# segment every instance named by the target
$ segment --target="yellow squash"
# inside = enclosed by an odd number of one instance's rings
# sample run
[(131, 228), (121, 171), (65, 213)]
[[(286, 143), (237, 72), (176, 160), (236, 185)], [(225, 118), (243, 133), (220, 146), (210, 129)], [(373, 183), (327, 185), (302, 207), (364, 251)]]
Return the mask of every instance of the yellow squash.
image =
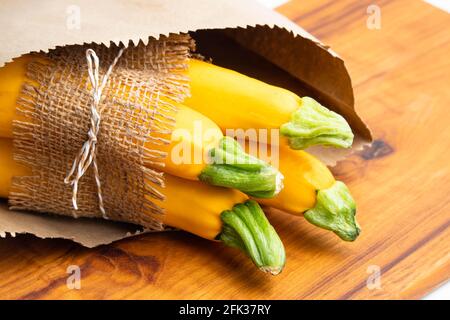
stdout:
[(279, 150), (279, 170), (284, 174), (284, 188), (274, 199), (261, 199), (257, 202), (294, 214), (299, 215), (311, 208), (316, 204), (316, 198), (317, 190), (329, 189), (335, 182), (333, 175), (325, 165), (318, 159), (304, 151), (290, 149), (282, 145)]
[(191, 97), (183, 101), (186, 105), (202, 113), (219, 125), (224, 132), (228, 129), (280, 129), (280, 133), (286, 137), (291, 149), (303, 149), (312, 145), (326, 145), (346, 148), (352, 145), (353, 139), (353, 133), (344, 118), (338, 114), (327, 109), (311, 98), (307, 97), (301, 98), (292, 92), (282, 88), (270, 85), (237, 72), (195, 59), (191, 59), (187, 73), (190, 79)]
[(27, 55), (15, 60), (13, 63), (10, 63), (0, 69), (0, 137), (12, 137), (12, 119), (18, 119), (22, 120), (25, 118), (16, 116), (16, 110), (15, 108), (17, 99), (18, 99), (23, 81), (26, 79), (26, 72), (28, 63), (32, 61), (33, 57)]
[[(187, 180), (169, 175), (165, 175), (165, 187), (159, 190), (166, 196), (165, 201), (150, 199), (165, 209), (165, 215), (152, 215), (161, 220), (166, 224), (192, 233), (210, 240), (218, 240), (229, 246), (238, 248), (245, 252), (261, 270), (275, 274), (281, 272), (285, 263), (285, 254), (283, 245), (275, 230), (270, 224), (261, 209), (255, 201), (249, 200), (246, 195), (236, 190), (208, 185), (200, 182)], [(23, 176), (30, 175), (29, 169), (13, 161), (13, 148), (11, 139), (0, 138), (0, 197), (7, 198), (11, 187), (11, 180), (13, 176)]]
[[(280, 173), (266, 163), (248, 155), (230, 138), (224, 137), (219, 127), (212, 121), (200, 113), (181, 104), (177, 104), (178, 111), (174, 128), (170, 135), (155, 134), (154, 138), (164, 138), (171, 142), (167, 144), (156, 143), (152, 140), (146, 143), (146, 148), (168, 154), (163, 161), (164, 168), (149, 161), (148, 166), (158, 169), (179, 177), (192, 180), (201, 180), (209, 184), (238, 189), (252, 196), (265, 197), (272, 197), (278, 193), (282, 186)], [(16, 113), (16, 102), (20, 94), (21, 87), (26, 79), (26, 71), (28, 63), (37, 60), (43, 64), (47, 61), (44, 55), (26, 55), (0, 69), (0, 137), (12, 138), (12, 120), (30, 121)], [(246, 161), (246, 166), (239, 165), (238, 161)], [(124, 90), (130, 90), (125, 85)]]
[(265, 146), (266, 152), (259, 155), (263, 158), (274, 159), (274, 152), (278, 152), (278, 161), (279, 169), (284, 177), (284, 187), (276, 197), (269, 199), (255, 199), (261, 204), (271, 207), (296, 215), (302, 215), (311, 223), (322, 228), (332, 231), (345, 241), (354, 241), (360, 233), (360, 228), (356, 220), (356, 206), (350, 192), (344, 183), (335, 180), (329, 169), (320, 160), (304, 151), (298, 150), (293, 150), (286, 146), (279, 147), (272, 150), (270, 146)]

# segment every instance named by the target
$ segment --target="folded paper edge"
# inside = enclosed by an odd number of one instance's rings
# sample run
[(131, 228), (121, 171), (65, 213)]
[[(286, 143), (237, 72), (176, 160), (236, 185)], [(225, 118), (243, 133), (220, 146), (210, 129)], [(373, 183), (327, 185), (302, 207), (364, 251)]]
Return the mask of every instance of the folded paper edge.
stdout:
[[(39, 238), (45, 239), (52, 238), (60, 238), (70, 240), (89, 248), (104, 244), (108, 244), (118, 240), (150, 232), (142, 227), (135, 225), (93, 218), (86, 218), (74, 219), (69, 217), (21, 211), (12, 211), (8, 209), (6, 203), (0, 203), (0, 237), (5, 238), (9, 235), (14, 237), (18, 234), (31, 234)], [(42, 228), (43, 224), (46, 228)], [(70, 225), (70, 228), (66, 227)]]

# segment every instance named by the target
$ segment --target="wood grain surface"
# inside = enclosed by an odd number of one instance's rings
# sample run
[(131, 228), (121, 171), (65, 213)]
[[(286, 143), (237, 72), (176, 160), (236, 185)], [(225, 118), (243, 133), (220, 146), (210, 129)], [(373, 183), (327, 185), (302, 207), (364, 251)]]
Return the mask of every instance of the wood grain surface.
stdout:
[[(352, 76), (358, 112), (373, 130), (375, 141), (373, 146), (340, 163), (333, 172), (349, 185), (358, 204), (358, 213), (363, 232), (355, 243), (343, 243), (333, 235), (313, 227), (304, 220), (278, 212), (270, 212), (269, 217), (286, 245), (287, 265), (281, 276), (273, 277), (257, 272), (249, 260), (234, 250), (182, 232), (146, 235), (93, 249), (87, 249), (66, 240), (43, 240), (25, 235), (0, 240), (0, 298), (13, 299), (169, 299), (174, 298), (213, 299), (378, 299), (419, 298), (450, 277), (450, 32), (450, 15), (418, 0), (309, 1), (293, 0), (278, 10), (330, 46), (342, 56)], [(367, 8), (371, 3), (381, 7), (381, 30), (371, 30), (366, 27)], [(67, 267), (77, 264), (81, 269), (81, 290), (67, 288)], [(381, 279), (379, 288), (367, 287), (371, 272), (380, 267)]]

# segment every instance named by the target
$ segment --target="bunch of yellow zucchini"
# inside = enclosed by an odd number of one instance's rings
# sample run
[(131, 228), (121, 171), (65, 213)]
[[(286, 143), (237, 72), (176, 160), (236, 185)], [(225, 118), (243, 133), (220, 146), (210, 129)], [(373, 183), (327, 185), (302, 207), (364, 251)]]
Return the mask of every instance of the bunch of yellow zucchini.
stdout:
[[(314, 145), (323, 145), (337, 147), (350, 147), (353, 140), (353, 134), (345, 119), (308, 97), (301, 98), (289, 91), (202, 61), (190, 59), (188, 71), (191, 87), (191, 96), (180, 105), (170, 145), (148, 145), (149, 148), (160, 150), (168, 154), (161, 169), (166, 173), (166, 184), (162, 191), (167, 198), (158, 204), (165, 208), (164, 223), (187, 231), (210, 240), (217, 240), (244, 251), (261, 270), (275, 274), (281, 272), (285, 263), (285, 254), (282, 242), (264, 214), (259, 204), (279, 209), (295, 215), (303, 215), (310, 223), (333, 232), (346, 242), (355, 240), (360, 230), (355, 218), (355, 204), (345, 184), (335, 180), (328, 168), (317, 159), (301, 149)], [(0, 197), (8, 197), (12, 177), (28, 175), (30, 170), (13, 161), (12, 142), (12, 122), (20, 117), (15, 113), (16, 103), (24, 80), (27, 64), (34, 59), (45, 59), (44, 55), (23, 56), (0, 69)], [(281, 134), (279, 146), (279, 169), (247, 153), (233, 138), (223, 135), (227, 129), (279, 129)], [(181, 142), (193, 150), (208, 156), (198, 163), (178, 163), (172, 156)], [(196, 123), (201, 123), (203, 130), (209, 130), (208, 138), (194, 133)], [(180, 137), (178, 129), (192, 134)], [(267, 141), (274, 144), (278, 141)]]

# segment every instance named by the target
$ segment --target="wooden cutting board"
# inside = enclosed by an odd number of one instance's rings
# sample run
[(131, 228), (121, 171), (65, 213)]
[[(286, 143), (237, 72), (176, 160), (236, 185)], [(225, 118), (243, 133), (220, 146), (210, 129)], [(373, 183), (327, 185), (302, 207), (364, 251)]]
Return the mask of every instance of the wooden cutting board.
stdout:
[[(43, 240), (27, 235), (0, 240), (0, 298), (23, 299), (70, 298), (99, 299), (146, 298), (281, 299), (330, 299), (419, 298), (450, 277), (450, 32), (450, 15), (418, 0), (377, 0), (305, 1), (295, 0), (279, 8), (281, 12), (329, 45), (344, 58), (353, 80), (358, 111), (372, 129), (376, 140), (373, 146), (340, 163), (333, 172), (349, 185), (358, 204), (358, 217), (364, 231), (356, 243), (343, 243), (333, 235), (313, 227), (301, 219), (278, 212), (272, 212), (268, 215), (286, 245), (287, 265), (281, 276), (273, 277), (258, 272), (247, 259), (232, 249), (180, 232), (146, 235), (93, 249), (87, 249), (66, 240)], [(367, 7), (374, 3), (381, 7), (381, 30), (372, 30), (367, 27)], [(70, 290), (66, 285), (67, 269), (71, 264), (81, 267), (81, 290)], [(378, 270), (382, 274), (379, 282), (374, 280)]]

